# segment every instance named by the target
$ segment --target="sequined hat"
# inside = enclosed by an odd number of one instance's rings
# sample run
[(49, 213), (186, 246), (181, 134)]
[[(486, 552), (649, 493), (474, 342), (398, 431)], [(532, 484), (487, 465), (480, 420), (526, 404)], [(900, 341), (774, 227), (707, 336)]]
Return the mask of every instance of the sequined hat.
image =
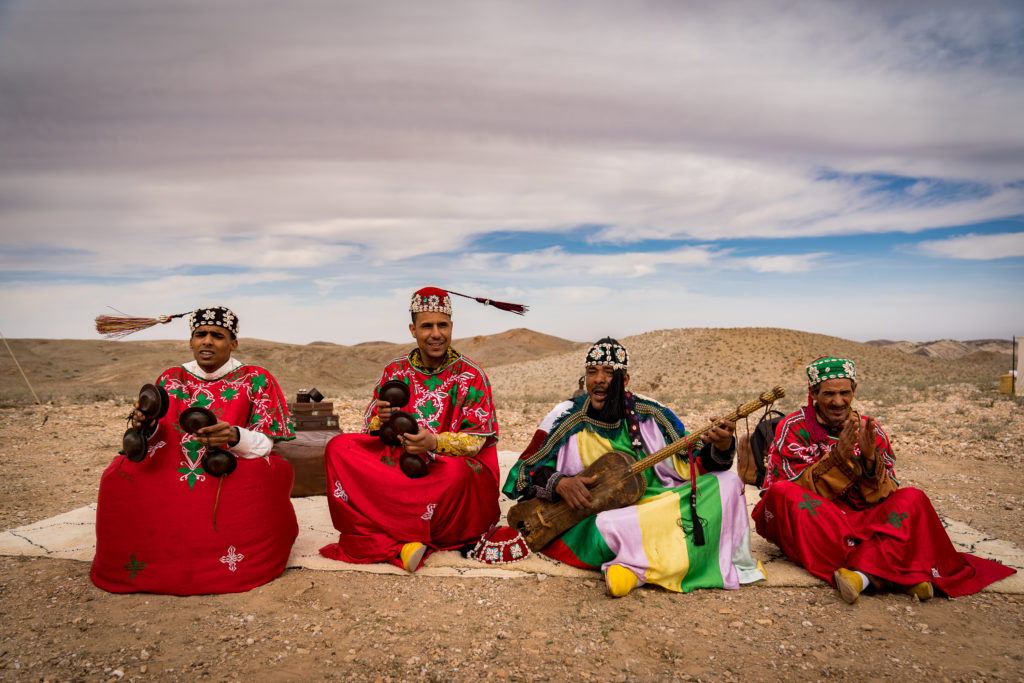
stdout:
[(529, 307), (525, 305), (494, 300), (489, 298), (472, 296), (449, 290), (432, 287), (424, 287), (412, 295), (409, 311), (413, 313), (430, 312), (438, 312), (452, 316), (452, 307), (450, 295), (454, 295), (475, 300), (482, 304), (521, 315), (525, 314)]
[(452, 316), (452, 308), (451, 299), (447, 291), (434, 287), (425, 287), (412, 294), (409, 310), (413, 313), (419, 313), (432, 312), (441, 313)]
[(855, 366), (852, 360), (834, 357), (821, 357), (811, 362), (806, 369), (809, 385), (814, 386), (826, 380), (844, 378), (848, 378), (856, 382)]
[(628, 366), (628, 354), (624, 346), (614, 339), (604, 338), (593, 345), (589, 350), (586, 357), (585, 367), (610, 366), (616, 370), (626, 370)]
[(188, 321), (190, 332), (201, 326), (206, 325), (223, 327), (237, 337), (238, 331), (238, 317), (229, 309), (222, 306), (211, 306), (213, 307), (200, 308), (193, 311), (189, 316)]

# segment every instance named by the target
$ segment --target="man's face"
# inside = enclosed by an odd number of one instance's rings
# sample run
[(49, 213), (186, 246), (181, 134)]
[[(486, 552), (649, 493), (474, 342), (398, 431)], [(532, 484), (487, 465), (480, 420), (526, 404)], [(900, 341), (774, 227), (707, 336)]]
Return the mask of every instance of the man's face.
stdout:
[(416, 341), (423, 361), (428, 367), (439, 367), (445, 358), (451, 341), (452, 327), (451, 317), (444, 313), (430, 312), (416, 313), (416, 320), (409, 327), (413, 337)]
[(818, 385), (815, 400), (816, 411), (821, 420), (828, 426), (834, 428), (840, 428), (849, 415), (851, 404), (855, 394), (856, 384), (853, 380), (846, 378), (824, 380)]
[(228, 330), (220, 326), (208, 325), (202, 325), (193, 330), (189, 341), (189, 345), (200, 368), (207, 372), (211, 372), (219, 368), (229, 360), (232, 352), (236, 350), (238, 343)]
[[(613, 377), (614, 369), (611, 365), (604, 365), (602, 366), (589, 366), (585, 368), (585, 378), (586, 390), (590, 397), (590, 405), (597, 410), (601, 410), (604, 406), (607, 399), (607, 392)], [(629, 378), (628, 372), (624, 377), (624, 385), (628, 384)]]

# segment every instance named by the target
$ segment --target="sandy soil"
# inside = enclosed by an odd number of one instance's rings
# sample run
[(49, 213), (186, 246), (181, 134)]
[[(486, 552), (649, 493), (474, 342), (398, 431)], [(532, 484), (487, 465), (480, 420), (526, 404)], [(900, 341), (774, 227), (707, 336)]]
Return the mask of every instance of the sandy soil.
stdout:
[[(831, 587), (793, 589), (750, 587), (737, 591), (700, 591), (682, 596), (647, 586), (618, 601), (605, 597), (601, 579), (453, 579), (294, 570), (247, 594), (181, 598), (151, 595), (111, 595), (91, 586), (87, 563), (0, 556), (0, 680), (279, 680), (333, 678), (351, 680), (553, 680), (569, 678), (594, 681), (776, 679), (1024, 680), (1024, 596), (993, 593), (921, 603), (904, 595), (865, 596), (856, 606), (845, 605)], [(862, 381), (862, 410), (877, 415), (894, 439), (902, 482), (927, 490), (939, 512), (1021, 546), (1024, 540), (1024, 401), (997, 393), (999, 355), (936, 360), (845, 341), (839, 352), (864, 357), (874, 385)], [(0, 524), (5, 530), (94, 502), (99, 476), (117, 449), (130, 399), (125, 395), (102, 400), (55, 400), (41, 407), (7, 398), (0, 409)], [(749, 387), (783, 383), (791, 394), (782, 408), (790, 411), (801, 401), (799, 371), (792, 368), (821, 341), (818, 336), (782, 331), (760, 358), (711, 373), (705, 369), (742, 344), (739, 331), (681, 331), (654, 332), (629, 340), (637, 388), (667, 402), (691, 424), (747, 398)], [(512, 365), (498, 365), (490, 372), (499, 406), (504, 449), (521, 449), (554, 399), (571, 391), (580, 359), (555, 347)], [(333, 390), (343, 429), (355, 430), (364, 399), (361, 385)], [(18, 376), (0, 372), (8, 388)]]

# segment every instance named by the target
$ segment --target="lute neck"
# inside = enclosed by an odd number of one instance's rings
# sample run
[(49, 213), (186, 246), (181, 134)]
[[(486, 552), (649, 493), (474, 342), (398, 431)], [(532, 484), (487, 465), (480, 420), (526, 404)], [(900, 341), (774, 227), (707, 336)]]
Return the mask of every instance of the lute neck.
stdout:
[[(630, 469), (632, 474), (638, 474), (670, 456), (675, 455), (690, 448), (704, 437), (716, 424), (712, 423), (694, 432), (635, 462)], [(752, 413), (765, 406), (769, 406), (776, 400), (786, 395), (782, 387), (776, 386), (771, 390), (763, 393), (756, 399), (738, 407), (722, 418), (734, 422)]]

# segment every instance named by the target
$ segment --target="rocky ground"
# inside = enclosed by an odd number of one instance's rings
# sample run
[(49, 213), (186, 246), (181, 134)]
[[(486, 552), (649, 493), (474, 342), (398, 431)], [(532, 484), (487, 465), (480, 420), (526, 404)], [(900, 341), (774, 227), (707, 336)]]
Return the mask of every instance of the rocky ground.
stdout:
[[(591, 680), (595, 681), (777, 679), (816, 680), (1024, 680), (1024, 596), (987, 592), (953, 600), (940, 597), (925, 604), (903, 595), (865, 596), (855, 607), (844, 604), (832, 588), (747, 588), (736, 591), (703, 591), (682, 595), (647, 586), (618, 601), (605, 596), (599, 574), (592, 578), (455, 579), (294, 570), (246, 594), (190, 597), (108, 594), (91, 586), (86, 563), (38, 558), (0, 557), (0, 680), (280, 680), (333, 678), (347, 680)], [(898, 353), (848, 342), (850, 355), (862, 352), (876, 386), (860, 402), (861, 410), (877, 415), (894, 439), (902, 482), (928, 490), (938, 512), (1021, 546), (1024, 539), (1024, 401), (996, 393), (997, 379), (984, 358), (955, 362), (915, 356), (906, 364)], [(0, 408), (0, 526), (5, 530), (94, 502), (99, 476), (116, 450), (130, 402), (123, 396), (99, 401), (54, 401), (41, 406), (10, 400)], [(783, 407), (791, 411), (802, 399), (798, 370), (790, 372), (815, 339), (773, 340), (773, 350), (789, 355), (779, 363), (757, 360), (714, 372), (697, 352), (725, 354), (740, 343), (732, 332), (681, 339), (665, 330), (632, 339), (637, 387), (668, 402), (691, 425), (724, 410), (777, 376), (791, 394)], [(505, 450), (522, 449), (554, 397), (570, 392), (577, 374), (571, 357), (557, 354), (492, 370)], [(343, 429), (355, 430), (364, 399), (360, 388), (333, 392)]]

